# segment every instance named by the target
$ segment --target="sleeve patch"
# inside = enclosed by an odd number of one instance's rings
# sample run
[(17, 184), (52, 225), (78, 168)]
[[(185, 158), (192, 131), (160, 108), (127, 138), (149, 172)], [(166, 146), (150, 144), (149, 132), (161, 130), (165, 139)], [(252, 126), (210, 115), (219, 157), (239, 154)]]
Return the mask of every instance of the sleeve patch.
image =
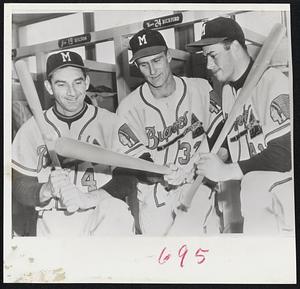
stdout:
[(132, 131), (127, 124), (124, 123), (119, 129), (118, 132), (118, 137), (120, 142), (123, 146), (127, 146), (127, 147), (131, 148), (136, 145), (139, 141), (138, 139)]
[(281, 94), (272, 101), (270, 107), (270, 115), (273, 121), (278, 123), (280, 125), (286, 121), (288, 119), (290, 119), (290, 110), (289, 95), (287, 94)]

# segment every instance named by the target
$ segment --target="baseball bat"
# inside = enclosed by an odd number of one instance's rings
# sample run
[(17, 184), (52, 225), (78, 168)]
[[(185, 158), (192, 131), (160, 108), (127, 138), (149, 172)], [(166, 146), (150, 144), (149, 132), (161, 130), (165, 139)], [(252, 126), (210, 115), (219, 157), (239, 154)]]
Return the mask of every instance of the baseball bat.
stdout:
[(15, 62), (15, 66), (18, 77), (24, 93), (29, 106), (42, 136), (45, 143), (47, 147), (52, 163), (53, 167), (60, 167), (60, 163), (58, 159), (57, 155), (53, 149), (54, 143), (49, 133), (47, 133), (48, 129), (45, 124), (42, 108), (40, 102), (34, 83), (26, 64), (23, 60), (19, 60)]
[[(16, 71), (25, 96), (34, 118), (37, 124), (43, 139), (45, 143), (52, 163), (53, 168), (57, 167), (61, 167), (61, 165), (57, 155), (54, 150), (54, 146), (55, 142), (48, 129), (45, 123), (43, 112), (37, 92), (32, 78), (26, 64), (23, 60), (17, 60), (15, 64)], [(70, 212), (74, 212), (79, 208), (76, 206), (71, 206), (66, 209)]]
[[(240, 111), (247, 100), (250, 96), (253, 89), (254, 89), (264, 72), (268, 67), (273, 55), (281, 41), (285, 35), (286, 31), (283, 25), (278, 23), (274, 25), (268, 36), (265, 40), (261, 49), (249, 73), (238, 97), (234, 104), (222, 129), (211, 151), (211, 152), (216, 154), (219, 150), (223, 142), (227, 136), (231, 129)], [(177, 208), (177, 213), (181, 211), (187, 211), (190, 206), (192, 201), (195, 194), (202, 182), (203, 176), (199, 175), (185, 195), (181, 203)]]
[(170, 174), (171, 170), (165, 166), (155, 164), (145, 160), (129, 156), (125, 154), (114, 152), (96, 145), (87, 143), (64, 137), (62, 137), (57, 139), (54, 148), (57, 154), (65, 157), (106, 165), (126, 168), (130, 169), (139, 170), (161, 174)]

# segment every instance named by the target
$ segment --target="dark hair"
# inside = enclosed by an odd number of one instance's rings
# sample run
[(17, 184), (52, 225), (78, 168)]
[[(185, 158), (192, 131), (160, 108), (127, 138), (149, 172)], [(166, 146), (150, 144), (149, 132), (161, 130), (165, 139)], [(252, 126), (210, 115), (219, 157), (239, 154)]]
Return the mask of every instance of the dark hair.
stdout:
[[(224, 46), (225, 50), (229, 50), (231, 45), (234, 40), (228, 39), (223, 40), (222, 42)], [(237, 40), (244, 50), (244, 51), (248, 53), (247, 51), (247, 47), (245, 43), (241, 43)]]

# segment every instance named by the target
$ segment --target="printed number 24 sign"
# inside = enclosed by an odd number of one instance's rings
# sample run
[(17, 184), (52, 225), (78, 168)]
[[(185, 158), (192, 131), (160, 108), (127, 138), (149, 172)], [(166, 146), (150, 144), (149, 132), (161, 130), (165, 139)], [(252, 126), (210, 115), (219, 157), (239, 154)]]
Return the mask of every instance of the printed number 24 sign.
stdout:
[(158, 28), (169, 26), (176, 24), (181, 23), (183, 18), (182, 13), (178, 13), (176, 14), (175, 14), (158, 18), (148, 20), (144, 21), (143, 26), (145, 29)]

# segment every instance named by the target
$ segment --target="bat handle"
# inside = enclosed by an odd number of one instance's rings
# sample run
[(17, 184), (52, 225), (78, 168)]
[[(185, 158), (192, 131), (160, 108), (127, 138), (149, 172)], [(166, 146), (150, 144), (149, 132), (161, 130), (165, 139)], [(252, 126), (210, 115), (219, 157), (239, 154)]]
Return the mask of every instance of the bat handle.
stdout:
[(201, 175), (199, 175), (193, 183), (187, 192), (186, 196), (177, 208), (177, 211), (182, 212), (187, 212), (197, 191), (199, 187), (202, 183), (204, 177)]
[(71, 205), (66, 208), (69, 213), (73, 213), (77, 211), (79, 208), (79, 206), (77, 205)]

